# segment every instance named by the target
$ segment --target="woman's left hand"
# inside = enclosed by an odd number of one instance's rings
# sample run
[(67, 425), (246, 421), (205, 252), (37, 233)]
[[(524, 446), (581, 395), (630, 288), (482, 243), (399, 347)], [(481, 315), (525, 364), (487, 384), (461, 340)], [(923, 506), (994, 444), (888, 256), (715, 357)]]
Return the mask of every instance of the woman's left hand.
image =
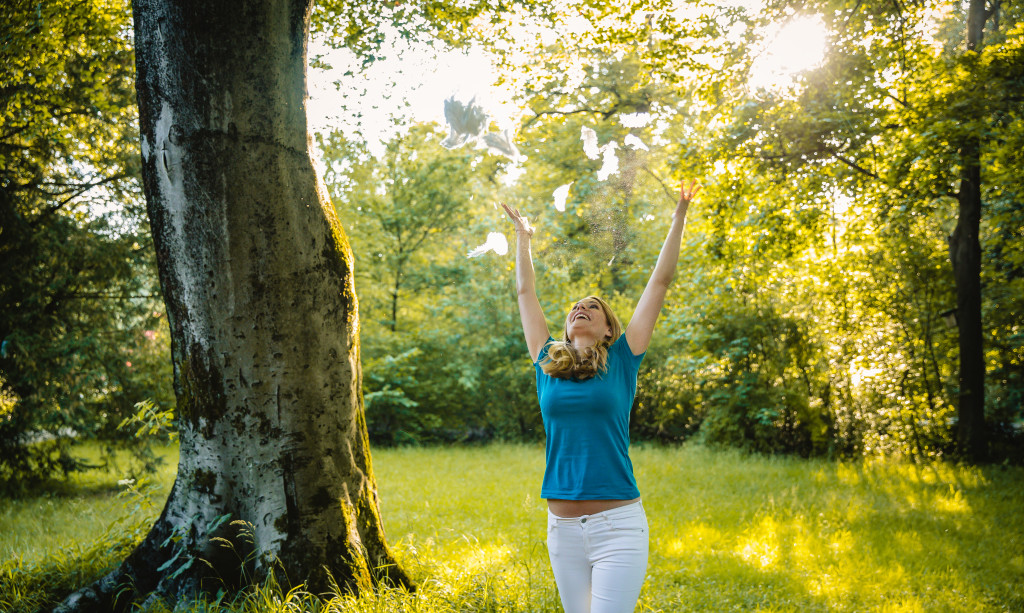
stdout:
[(674, 215), (679, 216), (684, 220), (690, 203), (702, 189), (702, 186), (698, 183), (696, 179), (691, 180), (689, 186), (686, 185), (686, 180), (681, 181), (680, 190), (680, 197)]

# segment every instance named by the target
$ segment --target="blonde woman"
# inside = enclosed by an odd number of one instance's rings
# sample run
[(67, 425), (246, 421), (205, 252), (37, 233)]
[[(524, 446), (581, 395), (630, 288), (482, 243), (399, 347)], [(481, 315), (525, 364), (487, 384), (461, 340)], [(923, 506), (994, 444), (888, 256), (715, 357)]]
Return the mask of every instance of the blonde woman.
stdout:
[(629, 456), (628, 418), (635, 394), (637, 371), (652, 337), (653, 330), (677, 265), (688, 204), (701, 189), (694, 180), (688, 187), (683, 183), (671, 226), (650, 279), (625, 330), (607, 304), (595, 295), (581, 299), (569, 310), (560, 339), (551, 338), (536, 291), (530, 242), (534, 231), (526, 217), (506, 205), (502, 205), (514, 223), (517, 237), (516, 268), (518, 303), (528, 350), (535, 366), (538, 393), (546, 436), (546, 465), (541, 494), (548, 504), (548, 551), (561, 602), (566, 613), (626, 613), (635, 609), (646, 571), (648, 552), (648, 526)]

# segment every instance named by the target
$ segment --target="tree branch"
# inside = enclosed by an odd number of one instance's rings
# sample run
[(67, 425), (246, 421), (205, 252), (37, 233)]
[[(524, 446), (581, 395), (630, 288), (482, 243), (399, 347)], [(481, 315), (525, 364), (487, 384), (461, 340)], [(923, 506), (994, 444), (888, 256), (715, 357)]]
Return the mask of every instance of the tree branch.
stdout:
[(666, 183), (646, 165), (642, 165), (641, 169), (653, 177), (658, 182), (669, 201), (674, 204), (676, 203), (676, 197)]
[(833, 150), (826, 149), (834, 158), (861, 173), (865, 175), (880, 181), (885, 182), (879, 175), (861, 166), (855, 162), (846, 158)]

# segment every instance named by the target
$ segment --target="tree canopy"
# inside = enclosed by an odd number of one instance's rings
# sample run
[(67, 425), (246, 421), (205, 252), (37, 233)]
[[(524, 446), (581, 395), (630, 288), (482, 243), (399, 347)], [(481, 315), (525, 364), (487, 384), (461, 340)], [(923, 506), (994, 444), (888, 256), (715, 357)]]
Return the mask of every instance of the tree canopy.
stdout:
[[(985, 346), (985, 438), (997, 457), (1013, 456), (1021, 432), (1018, 245), (1021, 209), (1012, 173), (1019, 172), (1020, 28), (1014, 7), (992, 6), (983, 45), (964, 51), (966, 12), (951, 5), (771, 4), (762, 11), (700, 6), (689, 12), (595, 2), (579, 14), (594, 27), (533, 44), (528, 65), (507, 66), (524, 111), (517, 140), (526, 157), (517, 179), (500, 194), (540, 221), (537, 254), (541, 299), (558, 306), (593, 290), (608, 295), (626, 316), (652, 262), (665, 220), (658, 217), (683, 176), (702, 176), (706, 187), (688, 230), (681, 274), (647, 363), (649, 378), (639, 391), (633, 435), (678, 441), (689, 436), (766, 451), (826, 454), (974, 455), (956, 426), (961, 422), (963, 311), (956, 317), (958, 294), (948, 239), (957, 225), (964, 138), (981, 138), (983, 216), (980, 228), (983, 330), (976, 342)], [(823, 17), (829, 45), (822, 64), (775, 88), (749, 85), (763, 25), (809, 13)], [(615, 140), (618, 171), (601, 177), (602, 160), (586, 156), (579, 135), (591, 128), (601, 146)], [(414, 415), (425, 381), (421, 374), (404, 400)], [(565, 213), (552, 208), (554, 190), (568, 187)], [(420, 345), (413, 330), (403, 347)], [(516, 48), (498, 45), (512, 59)], [(508, 269), (497, 277), (509, 285)], [(345, 194), (334, 205), (345, 210)]]
[[(466, 257), (492, 231), (512, 235), (496, 204), (504, 200), (534, 219), (538, 289), (553, 332), (571, 303), (585, 294), (601, 294), (626, 321), (658, 255), (680, 179), (697, 176), (705, 187), (691, 211), (678, 274), (642, 370), (631, 422), (632, 439), (673, 443), (689, 440), (797, 455), (1024, 460), (1024, 213), (1019, 178), (1024, 170), (1024, 21), (1013, 3), (770, 2), (760, 6), (618, 1), (568, 3), (284, 2), (282, 23), (268, 0), (241, 17), (209, 4), (178, 12), (158, 1), (135, 3), (135, 28), (122, 1), (12, 3), (0, 28), (0, 256), (0, 477), (9, 489), (82, 466), (69, 450), (73, 438), (125, 439), (124, 419), (175, 410), (184, 449), (174, 496), (148, 539), (114, 576), (171, 598), (210, 587), (195, 560), (218, 564), (209, 547), (236, 519), (260, 536), (232, 589), (281, 563), (323, 583), (323, 558), (353, 590), (381, 581), (406, 582), (384, 543), (368, 446), (541, 439), (532, 373), (515, 314), (512, 256)], [(306, 38), (310, 26), (331, 45), (355, 52), (357, 74), (386, 53), (388, 37), (491, 52), (522, 111), (515, 140), (525, 158), (513, 161), (478, 148), (442, 148), (443, 127), (407, 118), (376, 155), (363, 133), (326, 132), (315, 139), (325, 174), (318, 182), (305, 129)], [(753, 85), (766, 27), (804, 14), (821, 18), (828, 43), (820, 64), (772, 86)], [(265, 35), (275, 43), (257, 52), (253, 42)]]
[[(895, 453), (924, 456), (958, 453), (962, 382), (957, 294), (948, 238), (957, 228), (964, 144), (977, 143), (980, 164), (979, 277), (986, 434), (997, 458), (1016, 454), (1022, 417), (1021, 268), (1021, 25), (1018, 5), (986, 6), (980, 40), (966, 48), (969, 6), (940, 3), (910, 5), (832, 2), (764, 6), (578, 3), (566, 10), (529, 3), (442, 6), (431, 3), (320, 2), (312, 13), (313, 28), (330, 44), (354, 50), (369, 65), (383, 54), (389, 36), (493, 51), (523, 110), (517, 141), (527, 157), (510, 180), (511, 163), (469, 148), (447, 152), (438, 146), (439, 126), (408, 125), (377, 160), (357, 134), (322, 135), (321, 144), (332, 199), (356, 246), (371, 437), (382, 443), (538, 437), (539, 431), (511, 314), (501, 296), (510, 288), (510, 262), (492, 254), (467, 260), (464, 253), (504, 225), (492, 205), (501, 198), (538, 216), (541, 294), (553, 314), (581, 292), (600, 291), (627, 317), (663, 232), (660, 214), (682, 176), (700, 176), (706, 187), (689, 229), (681, 274), (650, 355), (633, 421), (634, 437), (666, 440), (697, 437), (769, 451), (852, 454)], [(76, 467), (67, 435), (119, 437), (116, 427), (146, 397), (170, 409), (168, 339), (139, 186), (133, 55), (125, 5), (107, 2), (14, 4), (3, 24), (2, 233), (3, 273), (0, 366), (5, 400), (0, 427), (6, 478)], [(750, 86), (766, 25), (809, 14), (822, 18), (829, 46), (821, 64), (778, 87)], [(590, 159), (582, 150), (581, 129), (593, 129), (599, 145), (615, 141), (618, 171), (601, 180), (604, 158)], [(567, 191), (564, 214), (551, 204), (557, 188)], [(491, 400), (491, 377), (509, 391)]]

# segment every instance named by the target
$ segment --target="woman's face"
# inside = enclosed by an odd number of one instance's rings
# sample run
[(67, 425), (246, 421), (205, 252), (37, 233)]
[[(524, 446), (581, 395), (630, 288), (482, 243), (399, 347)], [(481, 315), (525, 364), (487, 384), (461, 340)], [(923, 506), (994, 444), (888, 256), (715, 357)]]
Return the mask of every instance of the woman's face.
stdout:
[(611, 337), (611, 327), (603, 308), (596, 300), (589, 298), (577, 302), (569, 312), (566, 322), (566, 330), (570, 340), (580, 335), (591, 336), (598, 339)]

